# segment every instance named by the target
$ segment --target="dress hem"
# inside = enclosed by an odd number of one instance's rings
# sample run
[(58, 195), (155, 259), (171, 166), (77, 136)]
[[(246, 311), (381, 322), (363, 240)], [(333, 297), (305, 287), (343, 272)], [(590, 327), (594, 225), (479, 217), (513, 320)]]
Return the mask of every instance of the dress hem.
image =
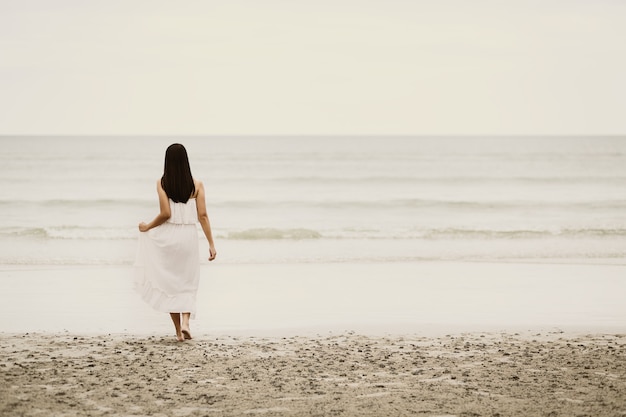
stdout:
[[(143, 274), (143, 268), (136, 268), (136, 278), (134, 284), (134, 289), (138, 292), (142, 299), (156, 311), (167, 313), (190, 313), (190, 319), (196, 319), (196, 293), (183, 294), (172, 296), (168, 295), (160, 289), (151, 285), (151, 283), (143, 277), (139, 278), (139, 274)], [(190, 306), (194, 306), (191, 308), (182, 308), (179, 306)]]

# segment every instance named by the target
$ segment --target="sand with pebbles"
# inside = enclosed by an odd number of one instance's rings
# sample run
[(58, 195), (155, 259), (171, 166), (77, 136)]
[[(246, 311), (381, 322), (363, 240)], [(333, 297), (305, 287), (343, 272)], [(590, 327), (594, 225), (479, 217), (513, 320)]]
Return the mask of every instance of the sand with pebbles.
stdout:
[(171, 337), (111, 335), (85, 336), (65, 334), (0, 334), (0, 416), (160, 415), (165, 416), (275, 415), (286, 416), (381, 416), (404, 415), (446, 416), (626, 416), (626, 335), (595, 335), (575, 336), (555, 332), (539, 334), (467, 334), (438, 337), (409, 336), (369, 337), (351, 333), (298, 337), (257, 338), (253, 337), (199, 336), (192, 341), (177, 343)]

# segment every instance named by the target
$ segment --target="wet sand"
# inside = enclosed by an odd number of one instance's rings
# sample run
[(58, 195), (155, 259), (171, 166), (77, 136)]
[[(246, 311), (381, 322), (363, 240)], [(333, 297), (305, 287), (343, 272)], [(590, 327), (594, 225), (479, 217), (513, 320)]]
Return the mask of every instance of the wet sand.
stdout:
[(172, 336), (154, 336), (49, 334), (0, 334), (0, 415), (7, 416), (99, 416), (209, 416), (252, 415), (279, 416), (393, 416), (401, 415), (458, 416), (626, 416), (626, 335), (576, 335), (559, 332), (529, 333), (474, 333), (434, 337), (414, 336), (366, 336), (350, 333), (279, 337), (240, 337), (197, 335), (192, 341), (177, 343)]
[[(407, 333), (434, 336), (464, 332), (504, 332), (562, 330), (580, 333), (626, 333), (626, 292), (626, 265), (578, 265), (462, 262), (425, 262), (421, 263), (365, 263), (241, 264), (219, 264), (203, 265), (199, 290), (197, 320), (192, 321), (192, 329), (200, 334), (229, 335), (301, 335), (329, 331), (356, 331), (363, 334)], [(57, 333), (67, 331), (77, 334), (170, 334), (173, 326), (167, 314), (152, 311), (132, 289), (132, 268), (120, 266), (1, 266), (0, 271), (0, 333)]]

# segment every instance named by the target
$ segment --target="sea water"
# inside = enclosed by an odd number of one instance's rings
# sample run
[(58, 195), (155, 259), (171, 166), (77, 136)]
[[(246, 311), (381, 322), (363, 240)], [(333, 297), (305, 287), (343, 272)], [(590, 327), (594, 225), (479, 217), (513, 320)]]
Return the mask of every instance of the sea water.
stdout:
[[(150, 221), (158, 212), (156, 183), (162, 174), (164, 153), (168, 145), (179, 141), (188, 149), (193, 176), (204, 182), (207, 204), (220, 263), (385, 262), (457, 261), (594, 263), (623, 264), (626, 260), (626, 137), (345, 137), (319, 136), (269, 137), (0, 137), (0, 263), (4, 265), (130, 265), (134, 260), (139, 221)], [(199, 227), (198, 235), (206, 254), (206, 242)]]

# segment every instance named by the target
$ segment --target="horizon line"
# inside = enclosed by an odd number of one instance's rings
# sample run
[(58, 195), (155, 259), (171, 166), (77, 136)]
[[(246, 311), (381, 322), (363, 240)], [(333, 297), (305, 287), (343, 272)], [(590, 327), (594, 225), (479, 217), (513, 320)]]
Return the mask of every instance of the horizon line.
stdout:
[(528, 134), (524, 133), (482, 134), (471, 133), (467, 134), (389, 134), (381, 133), (355, 134), (343, 133), (339, 134), (331, 133), (294, 133), (270, 134), (266, 133), (256, 134), (217, 134), (213, 133), (203, 134), (187, 134), (165, 133), (154, 134), (146, 133), (133, 134), (119, 133), (78, 133), (66, 134), (26, 133), (8, 134), (0, 133), (0, 138), (15, 137), (64, 137), (69, 138), (92, 137), (110, 138), (119, 137), (140, 137), (144, 138), (151, 137), (192, 137), (218, 138), (222, 137), (243, 138), (262, 137), (266, 138), (270, 137), (277, 138), (302, 137), (367, 137), (422, 138), (459, 138), (463, 137), (472, 138), (498, 138), (511, 137), (526, 138), (551, 137), (555, 138), (574, 137), (626, 137), (626, 133), (532, 133)]

